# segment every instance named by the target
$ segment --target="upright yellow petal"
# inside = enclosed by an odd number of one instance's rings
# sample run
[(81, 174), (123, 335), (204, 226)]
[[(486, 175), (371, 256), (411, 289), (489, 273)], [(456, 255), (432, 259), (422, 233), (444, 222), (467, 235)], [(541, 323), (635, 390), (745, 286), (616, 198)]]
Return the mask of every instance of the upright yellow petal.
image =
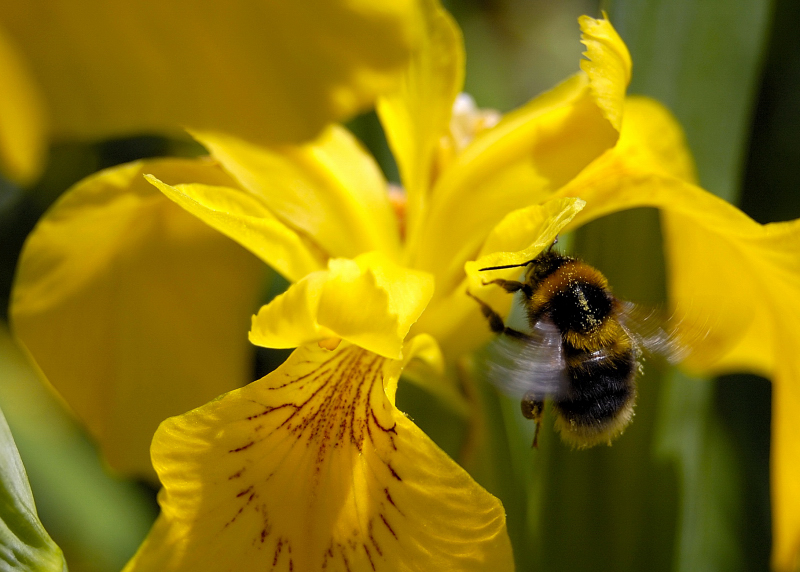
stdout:
[(153, 443), (153, 460), (165, 487), (160, 496), (162, 515), (125, 572), (156, 571), (299, 570), (364, 571), (413, 570), (506, 571), (514, 569), (502, 506), (396, 408), (384, 389), (397, 383), (400, 364), (346, 343), (331, 351), (312, 345), (299, 348), (275, 373), (184, 415), (170, 419), (160, 426)]
[(410, 242), (411, 260), (415, 266), (435, 274), (442, 295), (448, 292), (461, 278), (452, 271), (474, 256), (490, 230), (510, 211), (541, 202), (574, 177), (592, 161), (614, 145), (618, 138), (625, 91), (630, 77), (630, 57), (625, 47), (607, 20), (595, 20), (584, 17), (581, 22), (589, 59), (580, 63), (585, 72), (573, 77), (504, 117), (497, 126), (482, 133), (443, 172), (432, 193), (428, 217), (417, 241)]
[(26, 66), (26, 62), (0, 26), (0, 84), (4, 93), (0, 99), (0, 171), (14, 181), (24, 184), (31, 182), (38, 174), (44, 161), (48, 131), (45, 103), (39, 89)]
[(91, 138), (149, 132), (177, 132), (184, 127), (227, 131), (261, 143), (310, 140), (324, 125), (368, 107), (378, 94), (395, 86), (415, 40), (415, 3), (411, 0), (395, 0), (377, 3), (360, 0), (316, 0), (297, 2), (241, 0), (234, 2), (179, 0), (36, 0), (0, 3), (0, 19), (31, 64), (32, 72), (42, 87), (51, 111), (55, 136)]
[(362, 252), (380, 250), (393, 257), (399, 256), (399, 238), (398, 223), (388, 199), (387, 185), (376, 163), (352, 135), (342, 127), (329, 127), (315, 142), (301, 146), (259, 147), (230, 136), (208, 133), (195, 133), (196, 137), (240, 184), (259, 199), (285, 224), (313, 240), (332, 257), (353, 257)]
[(455, 159), (441, 176), (431, 196), (430, 209), (418, 241), (410, 245), (414, 265), (435, 274), (439, 283), (451, 289), (456, 278), (451, 271), (474, 257), (490, 230), (510, 211), (542, 202), (554, 191), (573, 177), (591, 161), (615, 143), (617, 135), (592, 99), (586, 76), (578, 75), (532, 101), (525, 106), (506, 115), (497, 126), (482, 133)]
[(581, 62), (581, 68), (589, 77), (592, 90), (598, 105), (605, 116), (617, 131), (621, 130), (626, 89), (630, 81), (632, 64), (630, 55), (625, 44), (607, 19), (596, 19), (586, 16), (580, 16), (579, 21), (583, 33), (581, 41), (588, 49), (584, 53), (587, 59)]
[(402, 346), (409, 329), (424, 310), (433, 292), (433, 280), (429, 275), (397, 266), (379, 252), (363, 254), (354, 260), (344, 259), (331, 259), (327, 272), (315, 272), (294, 285), (286, 292), (261, 309), (253, 321), (250, 338), (253, 343), (268, 347), (286, 348), (334, 337), (344, 339), (383, 356), (398, 359), (402, 356)]
[(245, 333), (263, 278), (263, 264), (240, 247), (167, 200), (142, 177), (151, 171), (168, 180), (185, 177), (217, 184), (234, 184), (222, 171), (211, 165), (189, 160), (161, 160), (135, 163), (104, 171), (76, 185), (64, 195), (43, 218), (28, 239), (21, 256), (12, 294), (10, 313), (14, 330), (50, 381), (99, 442), (112, 468), (146, 477), (154, 476), (149, 458), (149, 444), (157, 426), (164, 418), (187, 410), (250, 380), (252, 355)]
[(434, 160), (442, 138), (448, 133), (453, 103), (463, 86), (464, 66), (464, 50), (461, 32), (454, 20), (441, 6), (437, 0), (424, 0), (420, 2), (424, 29), (422, 40), (413, 53), (408, 66), (403, 75), (400, 90), (378, 100), (378, 113), (399, 169), (403, 186), (408, 196), (407, 211), (408, 235), (414, 235), (427, 202), (434, 175)]

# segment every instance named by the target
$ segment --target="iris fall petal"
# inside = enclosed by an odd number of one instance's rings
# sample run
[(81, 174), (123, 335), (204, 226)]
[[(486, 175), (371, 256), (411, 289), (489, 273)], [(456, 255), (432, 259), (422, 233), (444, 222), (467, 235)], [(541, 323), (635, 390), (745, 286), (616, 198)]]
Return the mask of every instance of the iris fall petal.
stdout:
[(166, 421), (154, 437), (153, 461), (165, 486), (159, 498), (163, 511), (150, 535), (125, 572), (145, 570), (208, 571), (237, 569), (310, 570), (495, 570), (513, 567), (502, 507), (395, 408), (384, 387), (396, 384), (400, 364), (344, 342), (332, 352), (311, 344), (297, 349), (284, 365), (270, 375), (187, 414)]

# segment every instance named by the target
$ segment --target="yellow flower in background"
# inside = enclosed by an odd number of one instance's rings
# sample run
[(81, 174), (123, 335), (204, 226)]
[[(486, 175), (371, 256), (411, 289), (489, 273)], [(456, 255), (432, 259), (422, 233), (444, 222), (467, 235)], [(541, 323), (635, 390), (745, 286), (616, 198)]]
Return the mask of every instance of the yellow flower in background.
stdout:
[(261, 143), (296, 142), (313, 138), (325, 124), (372, 106), (375, 96), (393, 86), (415, 40), (414, 1), (404, 0), (376, 3), (365, 1), (260, 2), (114, 1), (39, 0), (28, 2), (4, 2), (0, 8), (0, 77), (5, 93), (0, 105), (0, 169), (11, 178), (26, 183), (34, 179), (41, 168), (48, 140), (105, 138), (155, 133), (176, 134), (185, 127), (223, 130)]
[(265, 268), (255, 257), (179, 208), (146, 182), (142, 174), (150, 172), (167, 180), (192, 173), (192, 178), (214, 184), (230, 184), (231, 178), (215, 166), (192, 160), (166, 159), (130, 164), (90, 177), (76, 185), (55, 204), (27, 240), (15, 278), (10, 315), (12, 326), (39, 366), (99, 444), (107, 462), (115, 471), (157, 482), (148, 453), (154, 431), (165, 418), (191, 409), (252, 380), (253, 352), (244, 335), (266, 276)]
[[(275, 569), (510, 569), (512, 564), (502, 507), (393, 406), (400, 372), (444, 397), (459, 400), (446, 368), (490, 337), (476, 304), (465, 295), (466, 286), (497, 308), (508, 308), (509, 297), (482, 286), (477, 268), (524, 262), (550, 244), (557, 233), (616, 210), (654, 205), (663, 211), (672, 307), (688, 323), (713, 323), (713, 332), (695, 347), (693, 367), (706, 372), (752, 369), (774, 379), (773, 485), (776, 569), (791, 569), (800, 536), (799, 458), (789, 413), (799, 405), (797, 364), (779, 359), (797, 341), (800, 282), (798, 221), (762, 226), (693, 184), (693, 169), (679, 128), (663, 107), (648, 99), (624, 97), (631, 66), (627, 50), (607, 20), (580, 19), (587, 56), (581, 73), (500, 119), (460, 104), (452, 111), (462, 83), (463, 52), (457, 27), (442, 9), (427, 1), (422, 45), (413, 55), (400, 91), (379, 101), (379, 114), (399, 167), (407, 199), (401, 226), (378, 168), (348, 131), (332, 126), (310, 145), (261, 147), (218, 132), (194, 131), (215, 160), (148, 177), (167, 197), (240, 244), (294, 283), (253, 318), (250, 339), (261, 346), (298, 348), (283, 366), (264, 378), (162, 424), (153, 440), (152, 459), (164, 486), (160, 496), (162, 515), (127, 570), (229, 569), (272, 564)], [(34, 345), (46, 337), (46, 311), (35, 308), (34, 288), (52, 276), (52, 264), (35, 265), (57, 239), (35, 245), (37, 230), (24, 254), (12, 309), (16, 332), (41, 362)], [(96, 176), (96, 185), (119, 179), (120, 168)], [(213, 170), (227, 181), (199, 177), (189, 168)], [(59, 391), (79, 393), (58, 381), (43, 367)], [(75, 194), (75, 213), (92, 201)]]
[(4, 96), (0, 100), (0, 172), (13, 180), (25, 183), (29, 182), (38, 174), (46, 152), (46, 122), (43, 110), (45, 106), (37, 86), (22, 57), (0, 27), (0, 75), (4, 88)]

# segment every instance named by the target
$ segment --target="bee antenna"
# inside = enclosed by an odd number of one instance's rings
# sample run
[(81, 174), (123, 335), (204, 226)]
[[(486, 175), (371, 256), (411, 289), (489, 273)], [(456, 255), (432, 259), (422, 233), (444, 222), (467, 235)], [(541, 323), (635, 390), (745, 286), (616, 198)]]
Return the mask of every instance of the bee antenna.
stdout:
[(535, 258), (520, 264), (507, 265), (490, 267), (482, 268), (478, 271), (487, 271), (505, 269), (523, 267), (528, 265), (535, 261)]
[(555, 247), (558, 242), (559, 238), (558, 235), (556, 235), (552, 243), (548, 249), (548, 253), (549, 252)]

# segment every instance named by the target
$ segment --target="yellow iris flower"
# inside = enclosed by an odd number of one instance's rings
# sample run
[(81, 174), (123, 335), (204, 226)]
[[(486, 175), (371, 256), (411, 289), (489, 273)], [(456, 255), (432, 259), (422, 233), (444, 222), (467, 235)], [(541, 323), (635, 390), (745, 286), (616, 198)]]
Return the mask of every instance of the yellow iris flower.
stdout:
[[(378, 112), (398, 164), (407, 201), (399, 220), (378, 167), (347, 130), (334, 125), (307, 145), (262, 147), (214, 132), (194, 131), (213, 161), (173, 161), (139, 164), (105, 172), (75, 188), (50, 214), (25, 249), (12, 305), (15, 330), (41, 364), (53, 350), (47, 313), (64, 308), (55, 262), (41, 261), (74, 210), (156, 197), (136, 178), (141, 173), (168, 198), (246, 248), (294, 284), (252, 318), (250, 341), (269, 347), (298, 347), (285, 363), (266, 377), (161, 424), (152, 442), (152, 460), (164, 487), (159, 498), (163, 514), (126, 570), (309, 569), (375, 570), (396, 569), (506, 570), (514, 567), (502, 507), (393, 405), (398, 378), (402, 372), (438, 393), (457, 400), (446, 371), (460, 356), (487, 341), (490, 333), (467, 288), (499, 308), (508, 308), (509, 297), (481, 284), (478, 268), (529, 261), (563, 231), (613, 211), (644, 206), (661, 208), (667, 254), (670, 303), (687, 324), (711, 324), (710, 335), (694, 343), (691, 367), (704, 372), (752, 370), (774, 379), (772, 466), (775, 569), (792, 570), (800, 547), (800, 444), (795, 436), (792, 413), (800, 404), (800, 371), (791, 351), (800, 341), (800, 221), (760, 226), (732, 206), (697, 187), (681, 131), (665, 109), (651, 100), (624, 95), (632, 67), (626, 47), (606, 19), (580, 18), (586, 57), (579, 73), (498, 121), (474, 110), (451, 111), (462, 84), (463, 52), (459, 30), (445, 11), (429, 0), (424, 9), (426, 30), (397, 93), (379, 100)], [(92, 423), (101, 400), (55, 379), (54, 361), (43, 369), (70, 404)], [(80, 305), (75, 302), (60, 318), (77, 318)], [(74, 284), (82, 278), (76, 266), (68, 275)]]
[(0, 83), (5, 91), (0, 103), (0, 170), (14, 180), (29, 182), (39, 173), (49, 140), (117, 137), (151, 133), (178, 133), (185, 127), (221, 129), (261, 143), (297, 142), (313, 138), (326, 123), (346, 117), (371, 106), (376, 95), (394, 86), (416, 37), (413, 0), (374, 3), (368, 1), (314, 0), (301, 3), (245, 1), (240, 2), (132, 0), (33, 0), (29, 2), (5, 2), (0, 5)]

